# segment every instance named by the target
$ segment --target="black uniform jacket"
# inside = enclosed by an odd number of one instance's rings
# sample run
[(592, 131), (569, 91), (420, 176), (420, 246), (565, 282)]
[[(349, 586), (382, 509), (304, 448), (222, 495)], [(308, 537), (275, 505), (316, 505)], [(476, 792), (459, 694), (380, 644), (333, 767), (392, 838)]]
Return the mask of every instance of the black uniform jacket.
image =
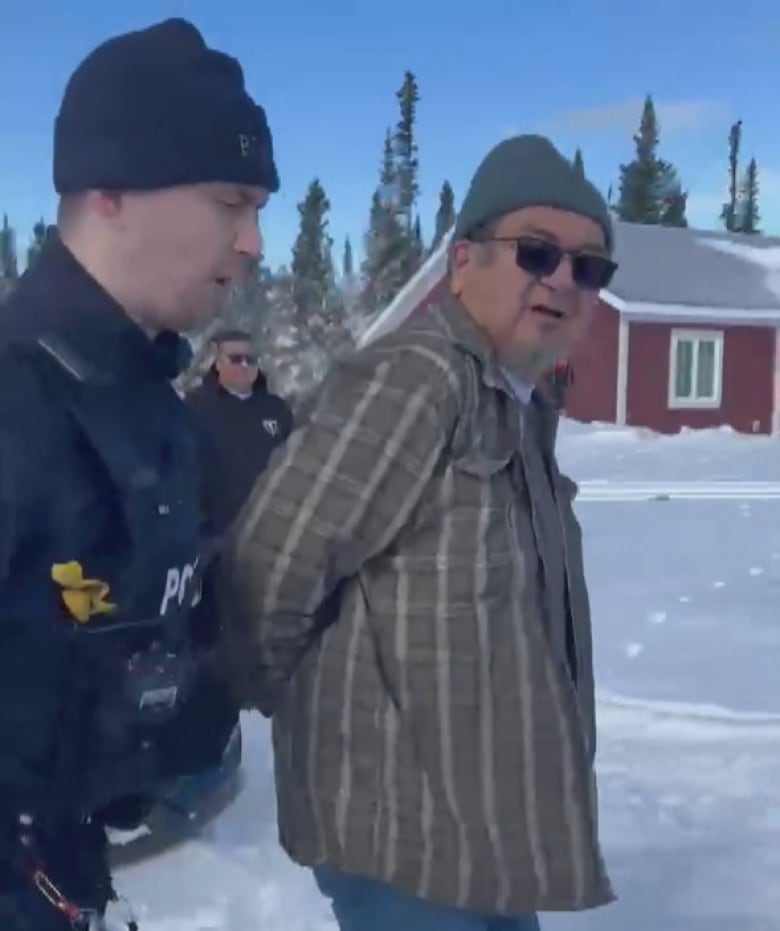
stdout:
[[(72, 666), (72, 634), (101, 636), (101, 629), (157, 618), (178, 619), (199, 602), (198, 474), (195, 437), (188, 411), (171, 386), (183, 354), (180, 337), (166, 332), (151, 340), (81, 266), (56, 236), (0, 309), (0, 817), (23, 806), (33, 811), (51, 802), (58, 789), (51, 776), (64, 747), (77, 759), (79, 735), (62, 710), (73, 676), (89, 676), (89, 670)], [(207, 727), (196, 710), (185, 727), (185, 742)], [(184, 746), (171, 734), (171, 748)], [(222, 701), (220, 713), (233, 714)]]

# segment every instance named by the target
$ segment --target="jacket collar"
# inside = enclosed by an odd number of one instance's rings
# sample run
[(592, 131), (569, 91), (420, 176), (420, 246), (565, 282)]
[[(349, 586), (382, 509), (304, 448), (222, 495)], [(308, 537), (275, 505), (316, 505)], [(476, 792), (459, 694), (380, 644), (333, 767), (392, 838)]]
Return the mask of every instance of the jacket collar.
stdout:
[(35, 341), (70, 367), (83, 380), (103, 383), (173, 380), (188, 363), (188, 343), (175, 333), (166, 331), (151, 339), (84, 268), (55, 234), (46, 244), (33, 268), (25, 274), (17, 289), (27, 319), (14, 321), (12, 326), (22, 338)]

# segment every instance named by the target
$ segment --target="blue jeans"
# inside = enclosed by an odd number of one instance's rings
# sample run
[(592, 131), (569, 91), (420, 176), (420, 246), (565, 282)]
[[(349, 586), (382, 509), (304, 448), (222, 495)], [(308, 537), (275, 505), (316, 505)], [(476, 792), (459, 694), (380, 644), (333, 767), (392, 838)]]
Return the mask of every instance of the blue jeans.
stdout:
[(492, 916), (435, 904), (415, 897), (382, 882), (348, 874), (326, 867), (314, 867), (313, 874), (322, 893), (331, 900), (333, 912), (341, 931), (541, 931), (536, 915), (512, 917)]

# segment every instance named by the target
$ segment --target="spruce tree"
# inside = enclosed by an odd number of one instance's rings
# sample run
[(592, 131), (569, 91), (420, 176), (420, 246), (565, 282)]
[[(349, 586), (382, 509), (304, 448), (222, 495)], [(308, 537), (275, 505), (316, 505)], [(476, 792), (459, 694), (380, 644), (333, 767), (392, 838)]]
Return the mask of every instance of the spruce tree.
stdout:
[(659, 167), (656, 152), (658, 144), (658, 128), (652, 99), (648, 97), (645, 103), (638, 133), (634, 136), (635, 156), (632, 162), (620, 165), (620, 176), (619, 195), (616, 211), (621, 220), (630, 222), (654, 224), (659, 222), (660, 216), (657, 200), (657, 190), (659, 179)]
[(659, 225), (678, 227), (687, 227), (686, 209), (687, 205), (687, 192), (683, 191), (676, 169), (672, 164), (659, 158), (658, 164), (659, 168), (658, 193), (660, 213), (659, 220)]
[(685, 203), (688, 196), (683, 193), (674, 165), (658, 157), (659, 129), (652, 98), (648, 95), (645, 102), (638, 132), (634, 137), (635, 157), (631, 162), (620, 166), (620, 187), (616, 213), (621, 220), (651, 225), (685, 226)]
[(421, 264), (425, 253), (425, 249), (422, 231), (420, 216), (416, 214), (412, 232), (412, 253), (415, 269)]
[(42, 217), (33, 227), (33, 236), (31, 244), (27, 251), (27, 268), (31, 268), (41, 253), (48, 238), (51, 228), (46, 225)]
[(293, 247), (292, 269), (294, 302), (299, 318), (304, 320), (315, 314), (325, 313), (334, 287), (334, 273), (332, 259), (332, 240), (328, 233), (328, 214), (330, 203), (320, 181), (315, 178), (310, 184), (304, 198), (298, 205), (300, 221), (299, 231)]
[(8, 216), (4, 213), (2, 229), (0, 231), (0, 277), (8, 281), (15, 281), (18, 277), (18, 265), (15, 236), (15, 233), (9, 222)]
[(362, 265), (363, 291), (361, 303), (365, 311), (370, 314), (386, 306), (403, 285), (408, 251), (408, 243), (398, 218), (398, 177), (394, 156), (392, 135), (388, 129), (384, 141), (379, 184), (372, 197), (368, 228), (364, 238), (364, 259)]
[(445, 180), (442, 185), (439, 197), (439, 204), (436, 215), (435, 222), (434, 238), (431, 247), (432, 251), (438, 247), (444, 237), (454, 224), (456, 217), (454, 191), (449, 181)]
[(400, 112), (394, 135), (394, 143), (398, 189), (398, 213), (402, 229), (411, 241), (413, 234), (414, 212), (419, 191), (418, 172), (419, 168), (418, 151), (415, 134), (416, 126), (416, 111), (419, 100), (419, 91), (416, 79), (413, 73), (407, 70), (401, 87), (396, 94)]
[(400, 188), (399, 177), (393, 147), (393, 137), (391, 131), (388, 127), (385, 133), (380, 170), (379, 197), (383, 206), (396, 217), (400, 211)]
[(397, 200), (396, 213), (403, 240), (402, 254), (400, 268), (400, 287), (413, 276), (419, 267), (422, 257), (421, 243), (416, 238), (414, 225), (419, 187), (418, 174), (419, 170), (418, 151), (416, 139), (416, 112), (419, 99), (419, 90), (414, 73), (406, 70), (401, 88), (395, 93), (400, 111), (393, 139), (397, 185)]
[(364, 238), (364, 260), (362, 266), (363, 290), (361, 303), (365, 312), (371, 314), (387, 305), (419, 267), (423, 256), (422, 238), (416, 206), (419, 193), (418, 170), (419, 166), (416, 136), (416, 110), (419, 99), (417, 80), (412, 72), (406, 70), (402, 85), (396, 94), (399, 110), (399, 117), (394, 131), (386, 130), (379, 185), (372, 198), (368, 229)]
[(573, 161), (573, 166), (575, 170), (581, 178), (585, 178), (584, 162), (581, 150), (578, 146), (576, 150)]
[(666, 197), (661, 214), (660, 225), (678, 227), (688, 227), (686, 214), (687, 200), (687, 193), (683, 192), (675, 177), (670, 183), (668, 188)]
[(368, 226), (363, 238), (363, 249), (364, 257), (361, 264), (362, 292), (361, 297), (361, 304), (367, 314), (373, 314), (381, 305), (381, 259), (383, 251), (383, 229), (384, 211), (380, 193), (377, 189), (372, 196)]
[(729, 137), (729, 201), (722, 207), (721, 218), (726, 230), (733, 232), (737, 230), (739, 189), (738, 185), (739, 165), (739, 152), (741, 143), (742, 121), (739, 120), (731, 126)]
[(345, 279), (349, 279), (353, 276), (354, 270), (354, 263), (352, 245), (348, 235), (345, 240), (342, 263), (342, 274)]
[(350, 335), (345, 324), (345, 307), (344, 296), (337, 287), (332, 254), (332, 240), (328, 231), (330, 203), (319, 180), (314, 178), (298, 208), (300, 216), (300, 229), (294, 245), (291, 267), (294, 314), (294, 327), (297, 334), (296, 352), (299, 365), (307, 371), (306, 383), (316, 383), (323, 377), (333, 357), (350, 343)]
[(740, 189), (738, 205), (738, 230), (743, 233), (752, 234), (759, 233), (760, 215), (758, 201), (759, 189), (757, 164), (755, 158), (751, 158)]
[(360, 314), (355, 312), (359, 309), (358, 299), (359, 295), (359, 282), (354, 269), (354, 258), (351, 240), (348, 235), (345, 240), (342, 261), (341, 297), (344, 309), (345, 324), (349, 329), (353, 336), (358, 336), (362, 330)]

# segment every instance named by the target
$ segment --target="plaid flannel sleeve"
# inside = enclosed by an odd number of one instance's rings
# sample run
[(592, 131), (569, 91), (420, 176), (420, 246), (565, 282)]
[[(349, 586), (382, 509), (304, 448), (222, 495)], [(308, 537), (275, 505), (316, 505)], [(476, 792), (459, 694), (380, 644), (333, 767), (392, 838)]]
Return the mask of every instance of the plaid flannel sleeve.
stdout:
[(244, 703), (270, 713), (273, 694), (289, 677), (321, 625), (318, 609), (342, 579), (355, 575), (365, 561), (384, 550), (400, 531), (420, 499), (446, 445), (447, 382), (411, 351), (383, 357), (359, 354), (338, 365), (328, 379), (307, 423), (294, 432), (257, 484), (228, 543), (223, 559), (223, 602), (229, 626), (233, 671)]

